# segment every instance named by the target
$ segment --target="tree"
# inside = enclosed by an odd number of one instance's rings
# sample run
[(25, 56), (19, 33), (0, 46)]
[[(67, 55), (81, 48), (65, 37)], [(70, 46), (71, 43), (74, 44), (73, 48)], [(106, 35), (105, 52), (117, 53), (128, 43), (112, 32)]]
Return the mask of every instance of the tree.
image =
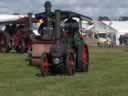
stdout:
[(127, 21), (128, 19), (128, 17), (126, 16), (122, 16), (118, 19), (121, 21)]
[(100, 21), (110, 21), (110, 18), (106, 16), (101, 16), (97, 19)]

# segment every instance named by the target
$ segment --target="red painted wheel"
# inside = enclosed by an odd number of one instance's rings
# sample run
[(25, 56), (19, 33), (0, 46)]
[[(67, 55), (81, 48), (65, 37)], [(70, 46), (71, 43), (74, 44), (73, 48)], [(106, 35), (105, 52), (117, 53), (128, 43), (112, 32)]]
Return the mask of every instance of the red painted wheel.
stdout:
[(26, 41), (22, 40), (18, 43), (20, 44), (17, 44), (15, 49), (17, 53), (24, 53), (25, 51), (25, 42)]
[(78, 48), (77, 53), (77, 68), (79, 72), (88, 72), (88, 68), (89, 60), (88, 48), (85, 44), (81, 44)]
[(87, 55), (87, 49), (84, 47), (82, 50), (82, 64), (85, 65), (87, 64), (87, 60), (88, 56), (87, 58), (88, 53)]
[(66, 65), (65, 63), (66, 67), (66, 72), (70, 75), (74, 75), (75, 71), (75, 59), (72, 53), (68, 53), (66, 57)]
[(7, 52), (8, 48), (8, 46), (7, 41), (5, 36), (3, 34), (3, 37), (0, 37), (0, 51), (4, 53)]
[(47, 76), (49, 72), (48, 57), (48, 55), (46, 54), (42, 54), (41, 59), (40, 70), (41, 68), (41, 75), (43, 76)]

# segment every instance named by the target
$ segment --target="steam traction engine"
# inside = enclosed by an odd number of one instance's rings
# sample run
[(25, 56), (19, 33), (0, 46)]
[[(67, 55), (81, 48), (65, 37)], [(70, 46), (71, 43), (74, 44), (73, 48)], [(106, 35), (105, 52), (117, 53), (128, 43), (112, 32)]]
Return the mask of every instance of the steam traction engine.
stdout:
[[(45, 5), (45, 11), (44, 13), (36, 14), (36, 19), (43, 19), (44, 22), (41, 24), (39, 30), (40, 36), (33, 36), (32, 43), (32, 52), (33, 53), (29, 54), (30, 60), (29, 58), (29, 63), (39, 65), (40, 67), (41, 73), (43, 76), (47, 76), (50, 72), (52, 72), (56, 70), (64, 70), (67, 74), (72, 75), (76, 72), (75, 71), (83, 72), (88, 71), (89, 57), (88, 48), (86, 44), (84, 42), (82, 37), (80, 33), (80, 27), (81, 23), (80, 23), (82, 19), (87, 19), (85, 20), (91, 21), (91, 19), (87, 17), (73, 12), (67, 11), (65, 11), (55, 10), (55, 12), (51, 12), (51, 4), (50, 2), (46, 2)], [(78, 18), (79, 20), (79, 22), (76, 20), (73, 18)]]
[[(0, 52), (10, 52), (13, 48), (16, 52), (21, 53), (26, 52), (31, 49), (31, 42), (30, 35), (33, 34), (29, 32), (29, 28), (31, 27), (28, 26), (29, 24), (28, 25), (29, 13), (28, 16), (21, 17), (17, 15), (15, 16), (16, 15), (12, 15), (10, 16), (14, 16), (16, 20), (10, 19), (9, 21), (7, 17), (7, 22), (6, 20), (4, 21), (0, 21), (0, 28), (1, 26), (0, 31)], [(32, 22), (35, 22), (33, 17), (32, 19), (31, 17)]]

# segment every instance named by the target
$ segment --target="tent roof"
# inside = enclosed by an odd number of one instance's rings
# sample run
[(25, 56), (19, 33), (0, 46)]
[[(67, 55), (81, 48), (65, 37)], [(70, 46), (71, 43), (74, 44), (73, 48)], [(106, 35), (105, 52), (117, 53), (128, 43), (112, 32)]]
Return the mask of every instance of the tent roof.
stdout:
[(114, 33), (112, 32), (116, 33), (118, 31), (116, 29), (110, 26), (103, 22), (99, 21), (95, 21), (94, 26), (91, 28), (93, 29), (98, 33)]
[[(111, 26), (116, 29), (119, 33), (123, 34), (128, 33), (128, 21), (111, 21)], [(104, 23), (108, 25), (109, 23), (110, 25), (110, 21), (103, 21)]]

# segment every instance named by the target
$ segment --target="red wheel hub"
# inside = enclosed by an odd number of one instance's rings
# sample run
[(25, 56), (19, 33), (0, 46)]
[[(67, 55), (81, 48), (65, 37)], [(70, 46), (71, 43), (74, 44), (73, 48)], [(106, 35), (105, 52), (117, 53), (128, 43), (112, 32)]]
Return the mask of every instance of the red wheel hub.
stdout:
[(74, 68), (74, 64), (75, 64), (74, 60), (72, 56), (70, 56), (68, 61), (69, 71), (70, 75), (73, 75)]
[(83, 64), (87, 64), (87, 52), (85, 46), (82, 51), (82, 62)]

